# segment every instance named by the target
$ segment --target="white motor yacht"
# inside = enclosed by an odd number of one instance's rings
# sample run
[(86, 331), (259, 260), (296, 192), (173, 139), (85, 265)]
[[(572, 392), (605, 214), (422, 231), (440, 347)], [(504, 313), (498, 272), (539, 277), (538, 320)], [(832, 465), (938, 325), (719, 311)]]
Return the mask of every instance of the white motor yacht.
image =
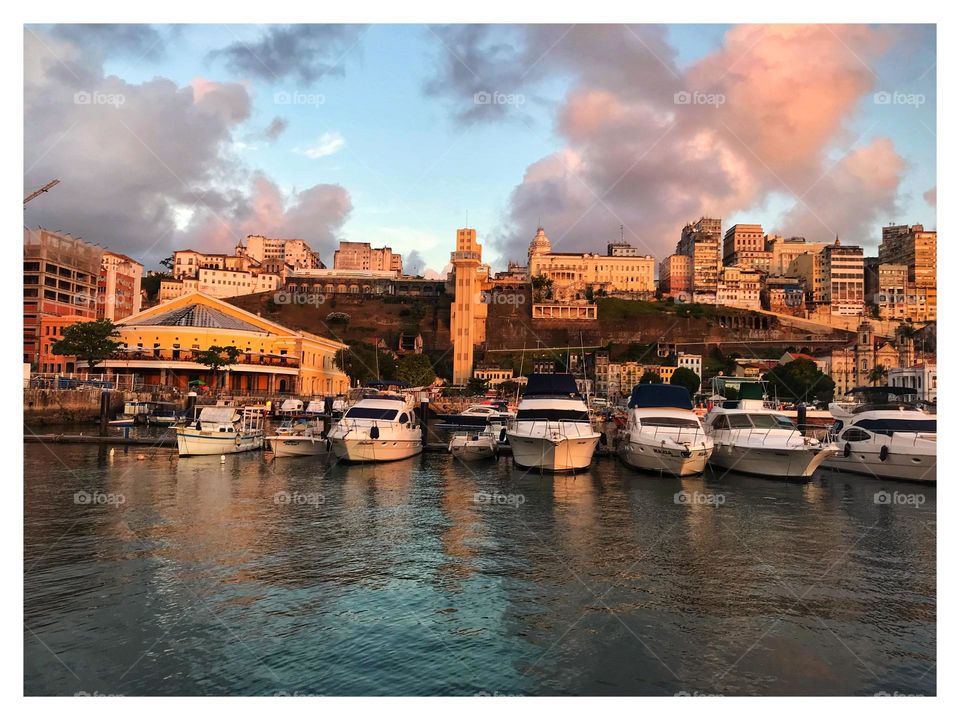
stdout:
[(591, 426), (587, 407), (577, 388), (574, 376), (569, 374), (534, 374), (530, 375), (515, 419), (508, 424), (507, 436), (516, 465), (554, 472), (575, 471), (589, 467), (601, 435)]
[(738, 384), (739, 400), (721, 400), (704, 418), (704, 424), (715, 445), (709, 461), (712, 465), (741, 473), (784, 478), (810, 478), (827, 458), (836, 452), (836, 445), (806, 436), (768, 400), (762, 381)]
[(202, 408), (196, 420), (175, 427), (179, 456), (226, 454), (261, 449), (264, 441), (264, 416), (266, 408), (262, 406), (247, 406), (240, 408), (229, 406), (210, 406)]
[(303, 456), (320, 456), (327, 455), (330, 451), (330, 442), (324, 437), (322, 422), (317, 419), (302, 418), (286, 421), (279, 426), (275, 434), (266, 438), (269, 447), (276, 457)]
[(617, 452), (625, 464), (638, 469), (677, 476), (702, 473), (714, 447), (712, 438), (707, 434), (698, 416), (694, 413), (689, 393), (685, 387), (664, 384), (639, 384), (634, 387), (628, 403), (627, 424), (617, 438)]
[(831, 404), (830, 408), (836, 420), (830, 432), (840, 451), (826, 461), (825, 467), (874, 477), (925, 482), (936, 482), (936, 414), (914, 403), (905, 401), (906, 396), (914, 394), (912, 390), (899, 387), (866, 387), (853, 389), (854, 403)]
[(456, 458), (465, 461), (472, 461), (497, 457), (501, 434), (505, 434), (505, 429), (499, 425), (491, 425), (485, 429), (469, 432), (462, 432), (453, 434), (448, 445), (448, 451)]
[(437, 417), (446, 425), (458, 427), (483, 427), (493, 423), (506, 423), (514, 418), (515, 414), (510, 412), (503, 403), (497, 405), (488, 403), (472, 404), (460, 413), (441, 415)]
[(388, 391), (368, 391), (361, 399), (348, 409), (327, 435), (337, 458), (349, 462), (383, 462), (404, 459), (422, 453), (422, 439), (415, 405), (411, 397)]

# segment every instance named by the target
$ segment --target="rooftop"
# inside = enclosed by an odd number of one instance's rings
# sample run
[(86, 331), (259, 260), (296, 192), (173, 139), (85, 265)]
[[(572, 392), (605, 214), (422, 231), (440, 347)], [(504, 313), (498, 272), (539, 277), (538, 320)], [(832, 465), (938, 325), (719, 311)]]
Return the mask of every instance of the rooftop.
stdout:
[(239, 319), (235, 318), (220, 310), (199, 304), (192, 304), (187, 306), (175, 309), (162, 314), (139, 321), (135, 324), (150, 326), (172, 326), (195, 327), (226, 329), (262, 333), (263, 329)]

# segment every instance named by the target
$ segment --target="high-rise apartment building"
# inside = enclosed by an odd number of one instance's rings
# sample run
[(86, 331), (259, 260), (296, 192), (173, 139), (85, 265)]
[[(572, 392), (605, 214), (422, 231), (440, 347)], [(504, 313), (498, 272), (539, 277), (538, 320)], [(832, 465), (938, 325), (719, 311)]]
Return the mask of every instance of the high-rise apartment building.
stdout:
[(677, 253), (691, 258), (691, 288), (694, 302), (715, 302), (721, 267), (721, 219), (701, 217), (697, 222), (686, 224), (681, 233), (681, 238), (677, 246)]
[(689, 300), (692, 292), (691, 281), (692, 258), (685, 255), (673, 254), (663, 259), (660, 264), (659, 275), (659, 289), (662, 297)]
[(23, 361), (33, 363), (37, 361), (40, 348), (40, 320), (45, 315), (78, 317), (93, 320), (97, 318), (97, 289), (104, 250), (67, 234), (53, 232), (42, 228), (32, 230), (24, 228), (23, 266), (24, 270), (23, 305)]
[(864, 256), (862, 247), (841, 245), (838, 237), (833, 245), (829, 245), (822, 250), (819, 270), (820, 276), (819, 286), (821, 295), (819, 301), (830, 305), (831, 315), (861, 315), (864, 311)]
[(922, 225), (891, 225), (883, 228), (882, 239), (879, 250), (879, 259), (881, 263), (906, 265), (908, 269), (908, 280), (916, 288), (916, 294), (923, 296), (923, 304), (929, 319), (935, 319), (937, 302), (937, 265), (936, 261), (937, 247), (937, 232), (925, 230)]
[(771, 253), (765, 249), (765, 238), (761, 224), (740, 224), (732, 225), (724, 235), (723, 244), (723, 265), (737, 265), (754, 268), (765, 273), (771, 271)]
[(829, 243), (819, 242), (808, 242), (802, 237), (791, 237), (787, 238), (776, 235), (766, 235), (765, 240), (765, 250), (770, 253), (770, 273), (776, 275), (786, 275), (791, 262), (799, 255), (810, 253), (814, 254), (819, 253)]
[(141, 311), (141, 283), (144, 265), (123, 254), (107, 251), (102, 254), (97, 293), (97, 318), (105, 318), (115, 322)]
[(312, 250), (307, 242), (301, 239), (286, 239), (270, 238), (260, 235), (248, 235), (246, 239), (246, 245), (241, 244), (237, 246), (237, 255), (246, 255), (260, 263), (278, 260), (296, 269), (316, 269), (325, 267), (319, 258), (319, 254)]

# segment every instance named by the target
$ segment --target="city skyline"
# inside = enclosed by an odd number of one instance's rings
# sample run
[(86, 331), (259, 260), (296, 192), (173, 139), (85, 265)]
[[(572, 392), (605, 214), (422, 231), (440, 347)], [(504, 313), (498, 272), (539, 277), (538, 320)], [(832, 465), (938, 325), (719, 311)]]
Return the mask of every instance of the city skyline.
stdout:
[(24, 225), (61, 230), (142, 260), (149, 268), (178, 248), (227, 253), (248, 234), (303, 238), (328, 261), (339, 239), (394, 247), (410, 269), (442, 269), (448, 260), (451, 229), (470, 224), (493, 262), (521, 259), (537, 225), (547, 226), (556, 249), (598, 252), (620, 236), (660, 260), (670, 254), (684, 224), (703, 216), (723, 218), (724, 227), (759, 222), (766, 232), (861, 245), (875, 255), (881, 227), (892, 221), (936, 228), (935, 33), (933, 26), (173, 26), (58, 26), (25, 28), (25, 190), (34, 190), (56, 176), (62, 184), (26, 207)]

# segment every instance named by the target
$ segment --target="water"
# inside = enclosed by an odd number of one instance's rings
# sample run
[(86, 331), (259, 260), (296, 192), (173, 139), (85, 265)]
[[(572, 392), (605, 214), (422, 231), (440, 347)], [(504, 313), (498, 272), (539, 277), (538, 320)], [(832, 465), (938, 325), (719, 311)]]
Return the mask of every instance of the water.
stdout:
[[(727, 474), (679, 481), (642, 475), (604, 458), (581, 477), (524, 475), (505, 459), (468, 468), (440, 453), (382, 466), (322, 467), (312, 459), (268, 459), (257, 454), (178, 459), (171, 449), (59, 446), (25, 445), (25, 694), (202, 694), (301, 695), (427, 694), (488, 695), (855, 694), (936, 693), (935, 489), (841, 475), (822, 475), (810, 483), (788, 483)], [(892, 505), (874, 502), (880, 491), (891, 492)]]

